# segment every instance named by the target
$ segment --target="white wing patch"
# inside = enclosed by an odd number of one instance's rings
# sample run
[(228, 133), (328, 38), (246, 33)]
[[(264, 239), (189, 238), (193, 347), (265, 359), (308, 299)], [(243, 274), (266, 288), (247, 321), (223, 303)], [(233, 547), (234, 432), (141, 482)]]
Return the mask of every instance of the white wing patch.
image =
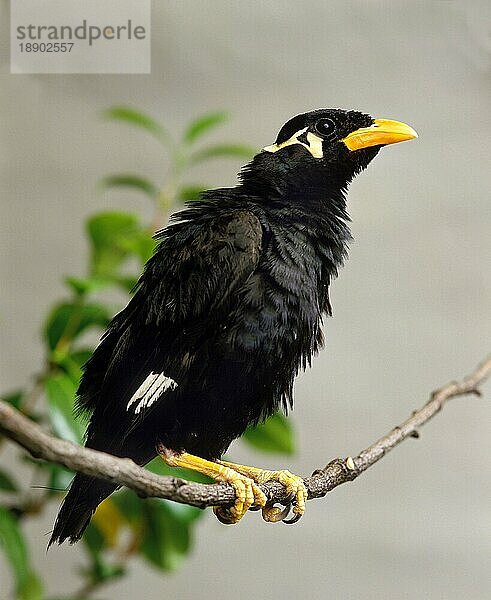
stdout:
[(152, 372), (147, 377), (129, 401), (127, 405), (127, 412), (132, 408), (137, 415), (144, 409), (150, 406), (166, 391), (175, 389), (179, 386), (173, 379), (161, 373), (156, 373)]

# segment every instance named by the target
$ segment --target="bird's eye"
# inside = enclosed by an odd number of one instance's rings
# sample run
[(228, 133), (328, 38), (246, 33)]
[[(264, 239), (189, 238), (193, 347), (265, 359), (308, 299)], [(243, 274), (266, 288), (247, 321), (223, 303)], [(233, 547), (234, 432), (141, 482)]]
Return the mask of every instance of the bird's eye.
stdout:
[(315, 124), (315, 128), (316, 132), (324, 138), (327, 139), (333, 138), (336, 131), (336, 126), (333, 120), (329, 118), (320, 118)]

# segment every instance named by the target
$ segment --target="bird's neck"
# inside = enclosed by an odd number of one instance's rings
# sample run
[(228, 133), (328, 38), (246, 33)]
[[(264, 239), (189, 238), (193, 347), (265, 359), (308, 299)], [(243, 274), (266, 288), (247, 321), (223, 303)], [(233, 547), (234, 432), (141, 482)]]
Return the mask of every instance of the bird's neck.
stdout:
[(290, 222), (296, 221), (298, 225), (308, 228), (314, 236), (324, 239), (330, 236), (332, 244), (345, 245), (350, 238), (348, 223), (350, 219), (346, 209), (346, 192), (353, 175), (339, 170), (332, 170), (328, 168), (320, 168), (316, 160), (295, 162), (291, 158), (283, 162), (279, 159), (272, 161), (266, 152), (257, 155), (252, 162), (240, 173), (241, 183), (238, 189), (239, 193), (254, 198), (264, 211), (272, 217), (276, 215), (285, 215)]
[(349, 184), (354, 175), (352, 171), (339, 164), (334, 168), (319, 163), (317, 159), (307, 159), (303, 156), (295, 155), (293, 150), (287, 155), (278, 155), (271, 159), (271, 153), (262, 152), (255, 156), (252, 162), (244, 168), (240, 174), (241, 187), (244, 192), (259, 199), (264, 199), (265, 204), (281, 204), (299, 207), (304, 207), (306, 211), (318, 216), (329, 215), (347, 220), (345, 195)]

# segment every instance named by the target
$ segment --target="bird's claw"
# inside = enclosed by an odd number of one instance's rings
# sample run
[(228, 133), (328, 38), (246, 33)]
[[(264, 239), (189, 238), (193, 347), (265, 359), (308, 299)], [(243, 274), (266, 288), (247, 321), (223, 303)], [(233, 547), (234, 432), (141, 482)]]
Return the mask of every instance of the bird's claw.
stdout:
[[(299, 521), (305, 511), (305, 505), (307, 498), (307, 491), (302, 479), (286, 470), (281, 470), (274, 473), (274, 479), (284, 485), (288, 494), (286, 506), (282, 509), (275, 506), (265, 506), (262, 511), (263, 519), (267, 522), (271, 522), (275, 523), (281, 521), (287, 524), (293, 524)], [(289, 514), (292, 508), (293, 515), (291, 519), (285, 519)]]
[[(286, 524), (295, 524), (301, 519), (304, 513), (303, 511), (299, 511), (295, 501), (290, 501), (282, 508), (273, 505), (262, 507), (262, 517), (267, 522), (276, 523), (281, 521)], [(285, 518), (289, 515), (293, 507), (293, 516), (289, 519)]]
[[(214, 513), (221, 522), (227, 524), (237, 523), (249, 509), (256, 510), (261, 509), (263, 518), (266, 522), (275, 523), (282, 521), (289, 524), (296, 523), (304, 515), (307, 496), (307, 491), (303, 479), (286, 470), (271, 471), (237, 464), (224, 461), (217, 461), (219, 474), (214, 479), (225, 481), (233, 486), (236, 494), (236, 499), (234, 505), (230, 507), (214, 507)], [(277, 481), (285, 487), (286, 497), (283, 508), (268, 502), (266, 496), (259, 486), (270, 481)], [(291, 518), (287, 519), (291, 510), (293, 514)]]
[(294, 514), (291, 519), (283, 519), (283, 523), (288, 524), (294, 524), (296, 523), (302, 518), (303, 514), (301, 513), (296, 513), (293, 510)]
[(284, 520), (290, 512), (290, 504), (289, 504), (282, 508), (276, 506), (270, 505), (262, 508), (262, 516), (265, 522), (276, 523)]
[(227, 524), (234, 524), (241, 520), (248, 510), (253, 506), (264, 507), (267, 501), (267, 498), (260, 488), (252, 479), (233, 471), (234, 475), (225, 480), (235, 489), (236, 498), (233, 506), (227, 507), (217, 506), (213, 508), (214, 513), (220, 522)]

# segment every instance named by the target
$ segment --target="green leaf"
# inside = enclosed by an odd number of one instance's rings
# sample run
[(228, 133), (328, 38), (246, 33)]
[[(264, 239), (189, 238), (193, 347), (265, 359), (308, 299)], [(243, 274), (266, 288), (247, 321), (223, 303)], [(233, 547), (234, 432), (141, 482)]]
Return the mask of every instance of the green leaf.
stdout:
[[(159, 499), (150, 499), (142, 500), (129, 490), (121, 490), (111, 496), (111, 501), (118, 507), (120, 512), (127, 520), (137, 538), (142, 540), (138, 550), (152, 563), (165, 570), (172, 570), (176, 568), (190, 549), (192, 532), (192, 528), (196, 520), (206, 514), (198, 508)], [(152, 471), (159, 472), (159, 468)]]
[(295, 452), (294, 439), (293, 431), (289, 422), (282, 414), (278, 413), (271, 417), (264, 423), (257, 426), (248, 428), (242, 437), (248, 444), (262, 451), (270, 453), (277, 453), (291, 455)]
[(126, 572), (124, 566), (117, 564), (113, 564), (99, 559), (98, 561), (94, 563), (94, 567), (92, 570), (92, 575), (94, 579), (98, 582), (106, 582), (123, 576)]
[(120, 174), (118, 175), (112, 175), (103, 179), (101, 183), (104, 188), (117, 187), (129, 187), (142, 192), (149, 196), (151, 199), (155, 199), (159, 190), (150, 180), (134, 175)]
[(84, 304), (80, 302), (65, 302), (55, 306), (51, 312), (48, 318), (44, 329), (49, 348), (54, 351), (63, 336), (68, 343), (73, 340), (82, 332), (88, 328), (93, 327), (105, 327), (108, 323), (110, 319), (110, 315), (106, 307), (101, 304), (93, 303)]
[(124, 566), (107, 562), (104, 560), (103, 551), (105, 548), (103, 539), (95, 527), (90, 522), (88, 527), (84, 533), (83, 540), (91, 558), (91, 565), (82, 571), (83, 575), (92, 583), (98, 584), (106, 582), (112, 579), (119, 578), (125, 574), (125, 570)]
[(89, 236), (95, 249), (98, 250), (115, 245), (117, 246), (126, 235), (131, 234), (140, 229), (137, 217), (132, 214), (116, 211), (108, 211), (99, 213), (91, 217), (87, 222), (87, 228)]
[(167, 130), (154, 119), (148, 115), (136, 109), (126, 106), (113, 106), (104, 111), (103, 116), (108, 119), (123, 122), (143, 129), (149, 132), (163, 142), (170, 145), (173, 143)]
[(76, 387), (78, 386), (82, 372), (82, 368), (92, 354), (92, 350), (86, 349), (82, 349), (68, 354), (63, 354), (58, 357), (57, 365), (62, 368), (71, 379)]
[(126, 292), (134, 292), (136, 286), (138, 282), (138, 278), (136, 277), (122, 275), (114, 278), (115, 283)]
[(12, 406), (18, 410), (20, 410), (21, 406), (24, 396), (24, 390), (17, 390), (6, 394), (2, 396), (2, 400), (7, 403), (11, 404)]
[(178, 198), (180, 202), (187, 202), (199, 200), (201, 192), (202, 192), (208, 188), (203, 185), (189, 185), (187, 186), (183, 186), (178, 192)]
[(18, 591), (18, 600), (40, 600), (43, 596), (43, 587), (42, 582), (38, 575), (32, 571), (28, 575), (24, 583), (23, 583)]
[(190, 524), (204, 516), (207, 513), (202, 509), (184, 504), (175, 502), (169, 500), (161, 499), (157, 499), (157, 502), (161, 502), (165, 504), (168, 510), (178, 519), (185, 523), (189, 523)]
[(121, 243), (123, 247), (133, 254), (139, 257), (144, 264), (152, 255), (156, 245), (156, 242), (148, 231), (144, 230), (141, 230), (128, 237)]
[(83, 296), (81, 295), (89, 294), (108, 287), (114, 284), (113, 279), (101, 277), (85, 278), (79, 278), (70, 276), (66, 276), (64, 280), (67, 285), (78, 295)]
[(18, 488), (11, 476), (4, 471), (0, 469), (0, 490), (7, 492), (16, 492)]
[(141, 522), (143, 517), (143, 512), (144, 504), (148, 501), (140, 499), (134, 492), (127, 489), (122, 489), (111, 495), (111, 500), (119, 509), (121, 513), (132, 527), (138, 530), (141, 526)]
[(105, 499), (98, 507), (90, 522), (97, 528), (98, 532), (102, 535), (104, 547), (111, 548), (116, 547), (122, 530), (129, 524), (125, 514), (120, 509), (117, 503), (111, 497)]
[(142, 226), (134, 215), (120, 212), (106, 212), (97, 214), (88, 221), (87, 226), (89, 237), (92, 243), (91, 273), (97, 277), (110, 278), (114, 280), (121, 275), (116, 271), (126, 257), (135, 252), (139, 258), (149, 256), (150, 246), (154, 243), (149, 232)]
[(57, 365), (60, 366), (69, 377), (76, 386), (77, 386), (80, 380), (82, 372), (81, 367), (72, 359), (70, 355), (63, 354), (65, 355), (60, 355), (59, 360), (57, 360)]
[(18, 587), (26, 580), (29, 572), (29, 562), (25, 540), (18, 523), (7, 509), (0, 506), (0, 546), (5, 554), (7, 559), (10, 564), (15, 576)]
[(83, 535), (82, 539), (85, 546), (90, 555), (94, 558), (104, 549), (104, 536), (96, 526), (90, 521), (89, 524)]
[(199, 509), (187, 506), (176, 510), (169, 505), (172, 503), (161, 500), (147, 500), (143, 505), (143, 538), (140, 547), (141, 554), (154, 565), (166, 571), (171, 571), (177, 569), (191, 548), (192, 540), (192, 528), (195, 518), (189, 518), (191, 514), (194, 516)]
[(83, 348), (77, 350), (73, 352), (68, 356), (73, 363), (76, 364), (79, 369), (81, 369), (90, 357), (92, 354), (93, 350), (89, 348)]
[(114, 275), (116, 270), (128, 254), (128, 250), (123, 245), (125, 239), (139, 230), (139, 226), (137, 218), (133, 215), (120, 212), (112, 211), (97, 214), (89, 219), (87, 223), (88, 234), (92, 244), (91, 269), (91, 273), (97, 276), (110, 277)]
[(40, 600), (42, 593), (42, 588), (38, 577), (31, 569), (30, 562), (24, 537), (18, 523), (7, 509), (0, 506), (0, 547), (3, 551), (12, 570), (16, 585), (16, 598), (23, 600)]
[(208, 113), (199, 117), (190, 123), (184, 134), (184, 141), (188, 144), (192, 144), (206, 133), (227, 120), (228, 120), (229, 116), (227, 112), (222, 111), (216, 112)]
[(251, 160), (256, 153), (258, 149), (239, 144), (229, 143), (227, 144), (219, 144), (206, 147), (193, 153), (190, 158), (191, 163), (195, 164), (214, 158), (240, 158), (246, 160)]
[(76, 389), (76, 385), (68, 375), (63, 373), (53, 375), (49, 375), (45, 380), (44, 385), (49, 408), (49, 418), (54, 432), (60, 437), (79, 444), (82, 442), (84, 434), (84, 427), (82, 423), (74, 417), (73, 411)]

